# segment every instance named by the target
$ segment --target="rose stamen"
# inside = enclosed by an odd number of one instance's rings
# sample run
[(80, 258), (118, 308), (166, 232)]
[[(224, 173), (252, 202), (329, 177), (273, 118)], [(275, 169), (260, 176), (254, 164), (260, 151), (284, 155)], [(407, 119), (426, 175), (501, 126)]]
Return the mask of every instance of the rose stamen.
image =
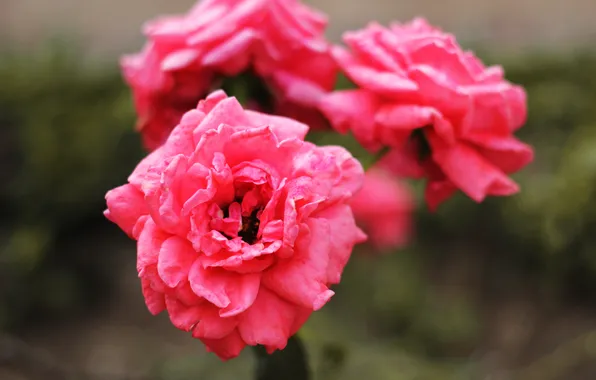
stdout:
[(255, 208), (249, 216), (245, 217), (244, 215), (242, 218), (242, 227), (238, 234), (242, 239), (244, 241), (249, 244), (253, 244), (257, 241), (257, 236), (260, 224), (260, 221), (257, 215), (260, 210), (261, 209)]

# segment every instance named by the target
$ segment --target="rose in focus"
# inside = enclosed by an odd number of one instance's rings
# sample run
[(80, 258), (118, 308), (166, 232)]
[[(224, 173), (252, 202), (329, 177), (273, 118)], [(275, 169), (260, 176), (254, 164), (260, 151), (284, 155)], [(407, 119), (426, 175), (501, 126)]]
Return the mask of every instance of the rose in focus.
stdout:
[(414, 201), (409, 189), (394, 176), (381, 168), (373, 167), (366, 172), (364, 185), (351, 202), (351, 206), (358, 225), (368, 234), (369, 241), (374, 248), (381, 250), (401, 247), (407, 243), (412, 230), (412, 213), (414, 209)]
[(499, 66), (485, 67), (473, 53), (462, 50), (453, 36), (431, 26), (423, 19), (418, 18), (406, 24), (395, 24), (387, 29), (373, 22), (363, 30), (344, 33), (344, 40), (349, 49), (334, 47), (333, 55), (343, 71), (359, 87), (354, 90), (339, 91), (326, 96), (321, 103), (322, 111), (339, 132), (351, 131), (363, 146), (374, 152), (384, 148), (390, 149), (379, 164), (399, 175), (427, 179), (425, 199), (432, 210), (459, 189), (479, 203), (488, 195), (501, 196), (514, 194), (519, 190), (518, 185), (506, 175), (516, 172), (533, 160), (533, 149), (512, 136), (514, 132), (524, 124), (526, 117), (526, 95), (522, 88), (505, 80), (503, 70)]
[(144, 144), (150, 151), (162, 144), (185, 112), (191, 109), (214, 88), (222, 87), (223, 79), (250, 72), (259, 82), (256, 87), (242, 85), (250, 100), (273, 104), (259, 104), (259, 108), (271, 108), (264, 111), (280, 114), (297, 115), (303, 120), (315, 121), (315, 126), (324, 122), (316, 106), (322, 96), (334, 87), (337, 68), (323, 34), (327, 22), (325, 16), (295, 0), (205, 0), (196, 4), (186, 15), (162, 17), (146, 24), (143, 30), (149, 41), (140, 53), (123, 57), (121, 64), (126, 81), (131, 86), (138, 115), (138, 128), (142, 133)]
[(172, 322), (179, 329), (190, 332), (223, 359), (234, 358), (247, 345), (264, 345), (269, 352), (284, 348), (289, 337), (299, 329), (313, 311), (321, 308), (334, 293), (328, 286), (338, 283), (355, 244), (364, 241), (366, 237), (356, 226), (349, 203), (362, 184), (364, 175), (361, 165), (343, 148), (334, 146), (318, 147), (303, 140), (309, 127), (290, 119), (243, 110), (235, 98), (229, 98), (219, 90), (200, 103), (197, 108), (186, 113), (165, 143), (146, 157), (129, 177), (129, 183), (108, 192), (106, 216), (137, 241), (137, 268), (148, 310), (155, 315), (166, 309)]

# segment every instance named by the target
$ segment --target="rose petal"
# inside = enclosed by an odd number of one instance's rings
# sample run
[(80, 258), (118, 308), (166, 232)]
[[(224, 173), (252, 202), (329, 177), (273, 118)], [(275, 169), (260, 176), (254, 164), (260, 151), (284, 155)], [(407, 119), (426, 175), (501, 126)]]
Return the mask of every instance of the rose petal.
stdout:
[(330, 299), (334, 292), (327, 288), (327, 270), (329, 262), (329, 255), (331, 246), (330, 237), (330, 226), (326, 220), (309, 221), (307, 222), (308, 228), (304, 228), (296, 242), (294, 255), (286, 260), (282, 260), (264, 274), (262, 283), (268, 288), (289, 301), (297, 305), (318, 310)]
[(233, 358), (239, 355), (246, 345), (240, 334), (237, 330), (235, 330), (225, 337), (220, 339), (211, 339), (201, 338), (201, 340), (205, 345), (209, 351), (214, 353), (223, 360), (228, 360)]
[(164, 241), (159, 252), (159, 257), (157, 267), (159, 275), (166, 285), (173, 288), (188, 278), (188, 274), (191, 267), (196, 260), (198, 256), (188, 241), (177, 236), (173, 236)]
[(104, 214), (109, 220), (115, 223), (131, 237), (133, 237), (133, 229), (140, 217), (148, 214), (148, 210), (143, 198), (143, 194), (129, 183), (111, 190), (106, 194), (107, 208)]
[(253, 304), (246, 312), (241, 315), (238, 330), (243, 340), (249, 345), (253, 346), (258, 344), (275, 349), (284, 349), (286, 345), (296, 318), (296, 307), (282, 299), (274, 293), (267, 289), (262, 287), (259, 292)]
[(258, 294), (261, 276), (260, 273), (254, 273), (242, 274), (232, 273), (215, 268), (204, 268), (197, 260), (191, 269), (189, 277), (192, 289), (197, 295), (206, 299), (214, 305), (221, 309), (220, 316), (224, 317), (228, 317), (240, 314), (252, 305)]

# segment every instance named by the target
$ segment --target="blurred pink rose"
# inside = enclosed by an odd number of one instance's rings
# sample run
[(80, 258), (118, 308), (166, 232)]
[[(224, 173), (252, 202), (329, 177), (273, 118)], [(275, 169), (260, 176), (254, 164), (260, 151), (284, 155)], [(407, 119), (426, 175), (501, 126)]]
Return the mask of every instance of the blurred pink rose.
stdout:
[(154, 149), (162, 143), (179, 120), (183, 113), (193, 108), (214, 87), (219, 87), (223, 77), (231, 77), (250, 71), (263, 80), (274, 97), (274, 111), (278, 112), (276, 103), (291, 103), (293, 109), (300, 108), (300, 114), (312, 119), (311, 114), (319, 114), (315, 107), (321, 96), (334, 88), (337, 66), (330, 54), (329, 45), (323, 35), (326, 24), (326, 17), (296, 0), (205, 0), (196, 4), (186, 15), (162, 17), (146, 24), (143, 31), (149, 40), (140, 53), (123, 57), (121, 63), (125, 79), (132, 88), (139, 119), (138, 123), (145, 145), (149, 149)]
[(344, 132), (350, 130), (365, 147), (374, 152), (386, 146), (392, 149), (382, 160), (380, 164), (400, 175), (427, 177), (426, 200), (432, 210), (459, 189), (479, 203), (488, 195), (503, 196), (517, 193), (519, 186), (506, 175), (521, 169), (533, 160), (533, 149), (516, 139), (513, 134), (526, 120), (526, 95), (524, 89), (505, 80), (500, 66), (485, 67), (473, 53), (462, 50), (453, 36), (431, 26), (423, 19), (416, 19), (406, 25), (394, 24), (389, 29), (373, 23), (363, 30), (345, 33), (344, 40), (351, 50), (338, 47), (332, 52), (343, 71), (360, 88), (329, 94), (322, 102), (322, 110), (337, 130)]
[(366, 173), (363, 187), (356, 195), (351, 202), (352, 209), (358, 225), (369, 235), (369, 242), (378, 249), (398, 248), (406, 244), (412, 229), (412, 214), (414, 207), (414, 201), (409, 189), (394, 176), (379, 168), (371, 168)]
[(333, 294), (328, 285), (338, 283), (355, 244), (367, 238), (355, 224), (349, 203), (362, 184), (364, 175), (361, 165), (343, 148), (334, 146), (318, 147), (302, 140), (309, 127), (290, 119), (243, 110), (235, 98), (228, 98), (223, 91), (217, 91), (184, 115), (165, 143), (146, 157), (129, 177), (129, 183), (108, 192), (106, 216), (137, 241), (138, 257), (137, 268), (147, 306), (154, 315), (166, 309), (173, 324), (178, 328), (191, 333), (222, 359), (234, 358), (247, 345), (264, 345), (269, 352), (284, 348), (289, 337), (298, 331), (313, 310), (319, 310)]

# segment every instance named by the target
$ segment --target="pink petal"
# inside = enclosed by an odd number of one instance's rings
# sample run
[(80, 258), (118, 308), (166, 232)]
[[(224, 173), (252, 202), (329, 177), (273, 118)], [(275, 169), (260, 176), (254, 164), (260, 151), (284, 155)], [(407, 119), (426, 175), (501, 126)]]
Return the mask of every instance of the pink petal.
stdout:
[(182, 49), (169, 54), (164, 59), (161, 64), (161, 69), (165, 71), (171, 71), (183, 69), (191, 64), (199, 58), (200, 54), (196, 49)]
[(165, 300), (168, 313), (172, 324), (177, 328), (184, 331), (191, 331), (201, 318), (201, 306), (187, 306), (180, 302), (174, 297), (166, 294)]
[(377, 41), (377, 37), (385, 32), (384, 28), (375, 22), (369, 24), (366, 28), (358, 31), (345, 32), (342, 37), (344, 41), (361, 59), (366, 61), (370, 65), (380, 70), (392, 72), (403, 73), (400, 63), (394, 57), (392, 51), (388, 51), (387, 47)]
[(452, 183), (448, 180), (441, 180), (437, 181), (433, 180), (429, 180), (425, 189), (425, 199), (430, 211), (436, 211), (439, 205), (449, 198), (457, 191), (457, 187)]
[(193, 109), (185, 113), (181, 118), (179, 123), (171, 132), (163, 149), (163, 156), (166, 157), (174, 156), (180, 153), (189, 156), (194, 151), (193, 132), (205, 117), (205, 113), (197, 109)]
[(399, 148), (405, 143), (410, 136), (412, 131), (418, 128), (426, 127), (433, 128), (437, 134), (447, 141), (454, 142), (455, 140), (454, 132), (450, 122), (444, 118), (442, 114), (434, 108), (425, 106), (392, 104), (388, 104), (381, 107), (376, 115), (375, 120), (382, 128), (379, 128), (379, 132), (380, 138), (386, 145)]
[(164, 294), (156, 291), (152, 289), (150, 281), (144, 278), (141, 278), (142, 290), (146, 305), (151, 314), (156, 315), (162, 312), (166, 307)]
[(376, 136), (375, 134), (374, 123), (375, 114), (379, 106), (379, 101), (373, 93), (362, 90), (347, 90), (333, 92), (325, 96), (321, 101), (319, 107), (322, 112), (331, 123), (333, 127), (341, 133), (346, 133), (351, 130), (362, 145), (371, 150), (380, 148), (375, 142)]
[(170, 236), (156, 226), (152, 219), (148, 219), (144, 226), (143, 230), (140, 233), (137, 243), (137, 269), (139, 276), (143, 276), (146, 268), (152, 265), (157, 265), (159, 253), (163, 244)]
[(362, 88), (386, 97), (398, 98), (413, 97), (418, 89), (418, 84), (406, 76), (400, 74), (395, 72), (382, 71), (366, 65), (365, 63), (360, 62), (347, 52), (341, 48), (337, 47), (333, 49), (333, 56), (349, 78)]
[(525, 91), (523, 87), (514, 85), (504, 93), (508, 106), (510, 114), (510, 124), (513, 132), (515, 131), (524, 125), (526, 121), (527, 117), (527, 96)]
[(230, 317), (242, 313), (253, 304), (259, 290), (261, 274), (257, 273), (239, 274), (230, 272), (216, 268), (205, 268), (197, 261), (191, 269), (189, 277), (193, 291), (199, 296), (204, 298), (220, 309), (220, 317)]
[(157, 267), (159, 276), (167, 286), (174, 288), (183, 281), (188, 279), (189, 270), (198, 257), (198, 254), (194, 250), (188, 241), (177, 236), (172, 236), (165, 241), (162, 245), (159, 254), (158, 266)]
[(416, 81), (419, 87), (419, 92), (423, 99), (424, 104), (437, 108), (443, 113), (458, 113), (464, 111), (468, 108), (470, 103), (469, 96), (459, 88), (458, 84), (453, 82), (452, 78), (449, 77), (447, 73), (442, 72), (433, 67), (424, 65), (411, 67), (408, 72), (409, 77)]
[(329, 262), (327, 270), (327, 275), (328, 283), (332, 284), (336, 284), (340, 282), (342, 272), (351, 255), (354, 245), (366, 241), (367, 237), (356, 225), (354, 219), (350, 206), (345, 204), (337, 204), (314, 214), (313, 229), (318, 228), (326, 222), (330, 228), (331, 243), (329, 257)]
[(358, 225), (364, 228), (369, 236), (371, 243), (380, 248), (392, 248), (402, 246), (407, 240), (411, 227), (411, 212), (414, 206), (414, 202), (408, 188), (398, 181), (397, 177), (377, 167), (374, 167), (367, 171), (363, 189), (351, 200), (351, 206)]
[(126, 184), (109, 191), (106, 195), (107, 209), (104, 214), (108, 219), (115, 223), (125, 232), (131, 237), (133, 237), (133, 229), (139, 218), (144, 215), (148, 215), (148, 210), (143, 198), (143, 194), (137, 189), (130, 184)]
[(297, 307), (284, 300), (266, 288), (262, 286), (254, 303), (248, 310), (240, 316), (240, 321), (238, 329), (243, 340), (249, 345), (253, 346), (259, 344), (267, 346), (273, 349), (284, 349), (293, 327), (296, 317)]
[(318, 310), (329, 300), (334, 293), (327, 288), (327, 272), (331, 242), (330, 227), (328, 221), (320, 219), (315, 221), (307, 221), (308, 229), (303, 229), (297, 240), (293, 256), (285, 260), (281, 260), (263, 275), (263, 284), (269, 289), (293, 303), (303, 307)]
[(453, 38), (446, 36), (432, 38), (416, 45), (413, 49), (408, 51), (408, 55), (413, 63), (431, 66), (446, 76), (452, 84), (464, 85), (473, 83), (474, 79), (467, 66), (467, 59)]
[(228, 335), (234, 331), (238, 323), (237, 319), (233, 317), (227, 318), (222, 318), (219, 314), (219, 309), (213, 305), (207, 304), (201, 305), (201, 318), (199, 322), (195, 327), (192, 334), (194, 338), (219, 339), (225, 338)]
[(285, 98), (296, 104), (300, 104), (306, 107), (316, 107), (320, 100), (326, 93), (318, 84), (291, 73), (280, 71), (275, 73), (274, 80), (278, 87), (282, 89)]
[[(525, 118), (525, 97), (522, 98), (522, 93), (516, 92), (510, 92), (512, 86), (502, 82), (494, 84), (478, 85), (465, 89), (470, 95), (472, 100), (467, 113), (461, 123), (461, 135), (473, 134), (477, 133), (482, 134), (488, 133), (503, 136), (510, 135), (513, 130), (519, 128), (520, 124)], [(510, 96), (514, 100), (510, 103)]]
[(477, 202), (481, 202), (488, 195), (502, 196), (511, 195), (519, 191), (518, 185), (510, 179), (501, 171), (495, 166), (485, 159), (476, 151), (467, 145), (460, 143), (445, 149), (436, 149), (431, 140), (431, 145), (433, 149), (433, 159), (449, 179), (453, 183), (471, 198)]
[(259, 126), (269, 126), (280, 142), (281, 141), (292, 138), (303, 140), (309, 130), (308, 126), (289, 118), (266, 114), (247, 110), (245, 113), (249, 121), (250, 125)]
[(231, 97), (219, 101), (210, 111), (205, 117), (193, 133), (193, 138), (195, 142), (198, 142), (204, 133), (209, 130), (218, 130), (219, 126), (223, 124), (232, 125), (248, 125), (248, 120), (245, 113), (237, 99), (233, 97)]
[(234, 75), (245, 69), (249, 62), (251, 55), (251, 46), (257, 38), (257, 34), (253, 30), (245, 29), (233, 35), (226, 41), (217, 45), (217, 47), (206, 54), (202, 59), (202, 64), (206, 66), (214, 66), (219, 68), (221, 72), (227, 75)]
[(221, 359), (225, 361), (233, 358), (237, 357), (246, 345), (243, 339), (242, 339), (238, 330), (234, 330), (234, 331), (225, 337), (220, 339), (211, 339), (201, 338), (201, 340), (205, 345), (209, 352), (213, 352)]
[(466, 140), (472, 142), (478, 146), (478, 152), (490, 162), (506, 173), (513, 173), (518, 171), (533, 161), (534, 156), (534, 152), (531, 146), (521, 142), (515, 138), (507, 136), (505, 137), (490, 135), (472, 134), (466, 136)]

